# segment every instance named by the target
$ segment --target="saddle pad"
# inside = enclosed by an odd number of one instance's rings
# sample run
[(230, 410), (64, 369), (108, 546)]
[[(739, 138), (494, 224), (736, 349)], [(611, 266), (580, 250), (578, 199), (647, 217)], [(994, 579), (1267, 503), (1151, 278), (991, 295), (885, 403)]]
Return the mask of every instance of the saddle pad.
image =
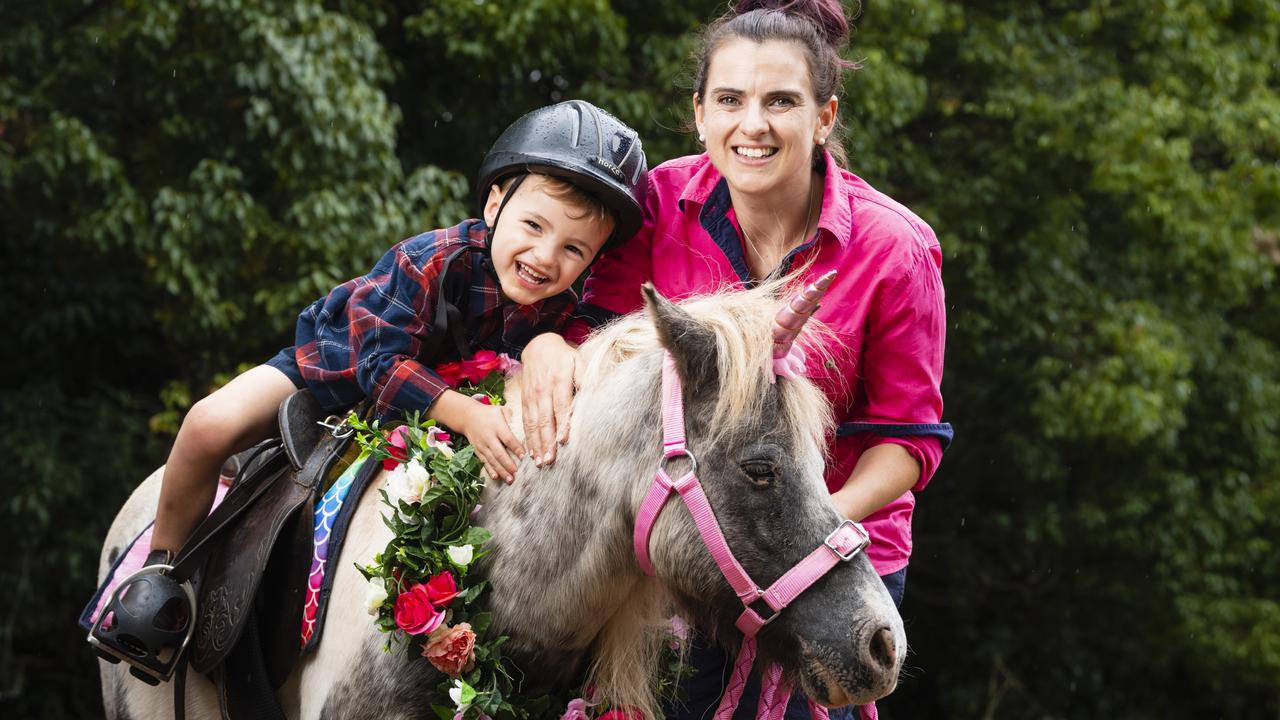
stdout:
[(329, 542), (334, 538), (333, 529), (337, 517), (344, 507), (344, 503), (361, 467), (365, 464), (368, 458), (361, 458), (351, 465), (324, 494), (315, 510), (312, 560), (307, 585), (301, 632), (301, 644), (304, 649), (315, 634), (320, 605), (321, 591), (328, 570), (327, 559), (331, 550), (337, 558), (340, 546), (336, 544), (332, 547)]
[[(91, 629), (103, 607), (118, 585), (120, 581), (142, 568), (149, 553), (154, 522), (152, 522), (136, 537), (115, 561), (105, 578), (82, 612), (78, 624), (87, 632)], [(220, 504), (225, 497), (229, 488), (224, 482), (219, 482), (210, 512)]]
[(368, 484), (381, 468), (381, 463), (362, 458), (356, 460), (326, 492), (317, 506), (315, 513), (313, 556), (307, 586), (301, 638), (303, 654), (314, 649), (320, 640), (334, 576), (328, 562), (329, 558), (338, 559), (351, 519)]

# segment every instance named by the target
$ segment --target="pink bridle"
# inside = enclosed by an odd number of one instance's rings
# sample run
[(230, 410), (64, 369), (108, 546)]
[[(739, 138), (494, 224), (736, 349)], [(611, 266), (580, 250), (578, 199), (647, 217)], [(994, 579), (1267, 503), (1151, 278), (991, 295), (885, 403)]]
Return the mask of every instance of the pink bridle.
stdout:
[[(688, 509), (705, 545), (744, 607), (735, 624), (744, 636), (731, 678), (713, 720), (730, 720), (738, 705), (755, 659), (757, 634), (797, 597), (839, 563), (849, 561), (869, 544), (869, 537), (861, 525), (850, 520), (840, 523), (824, 542), (767, 588), (762, 590), (751, 578), (732, 554), (697, 475), (697, 460), (687, 447), (680, 378), (671, 355), (665, 352), (663, 362), (662, 401), (664, 454), (652, 484), (638, 511), (633, 536), (634, 551), (641, 569), (648, 575), (654, 575), (648, 546), (654, 523), (672, 492), (678, 493)], [(770, 664), (764, 668), (756, 720), (781, 720), (792, 691), (790, 683), (783, 682), (781, 666)], [(679, 457), (688, 457), (690, 471), (674, 481), (665, 470), (666, 462)], [(810, 700), (809, 707), (814, 720), (827, 720), (827, 710)], [(764, 619), (750, 606), (762, 599), (773, 612)]]

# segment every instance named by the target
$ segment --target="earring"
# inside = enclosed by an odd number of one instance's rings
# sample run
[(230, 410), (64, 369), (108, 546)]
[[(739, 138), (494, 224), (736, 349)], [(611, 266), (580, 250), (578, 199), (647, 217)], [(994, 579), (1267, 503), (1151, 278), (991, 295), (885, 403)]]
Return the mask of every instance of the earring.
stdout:
[(817, 144), (820, 145), (825, 145), (826, 139), (826, 137), (819, 137), (817, 140)]
[(704, 143), (705, 143), (706, 139), (705, 134), (699, 132), (698, 137), (698, 141)]

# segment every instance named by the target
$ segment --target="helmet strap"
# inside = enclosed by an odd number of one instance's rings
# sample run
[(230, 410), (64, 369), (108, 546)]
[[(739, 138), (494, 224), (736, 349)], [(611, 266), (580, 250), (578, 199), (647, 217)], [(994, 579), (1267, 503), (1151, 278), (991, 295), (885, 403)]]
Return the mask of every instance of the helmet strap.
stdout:
[(492, 251), (492, 237), (500, 219), (502, 213), (510, 199), (514, 196), (519, 187), (530, 174), (525, 172), (515, 178), (504, 192), (503, 197), (495, 214), (493, 222), (489, 227), (486, 237), (486, 248)]

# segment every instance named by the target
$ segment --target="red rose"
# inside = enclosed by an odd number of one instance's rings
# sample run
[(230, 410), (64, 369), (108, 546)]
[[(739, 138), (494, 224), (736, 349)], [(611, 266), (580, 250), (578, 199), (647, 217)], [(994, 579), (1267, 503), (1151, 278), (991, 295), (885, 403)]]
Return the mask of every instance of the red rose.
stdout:
[(432, 636), (424, 646), (422, 654), (434, 667), (452, 678), (457, 678), (464, 672), (470, 671), (474, 666), (475, 634), (468, 623), (460, 623), (452, 627), (443, 628)]
[(435, 373), (440, 376), (442, 380), (452, 387), (456, 387), (464, 377), (464, 365), (462, 361), (443, 363), (434, 368)]
[(418, 582), (397, 597), (394, 609), (394, 619), (398, 627), (411, 635), (430, 633), (441, 625), (444, 618), (444, 612), (436, 608), (430, 601), (426, 585)]
[(474, 353), (471, 360), (462, 361), (464, 376), (473, 383), (478, 383), (482, 381), (493, 371), (502, 368), (503, 362), (497, 353), (491, 350), (481, 350)]
[(458, 595), (455, 579), (450, 571), (443, 571), (428, 579), (426, 586), (426, 593), (430, 602), (438, 608), (442, 608), (448, 605), (451, 600)]

